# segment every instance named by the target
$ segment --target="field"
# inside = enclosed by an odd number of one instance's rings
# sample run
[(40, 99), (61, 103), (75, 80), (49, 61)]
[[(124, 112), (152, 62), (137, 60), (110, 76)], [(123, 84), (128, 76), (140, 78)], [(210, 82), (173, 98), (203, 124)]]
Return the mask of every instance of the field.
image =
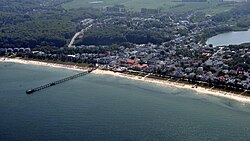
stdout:
[(175, 0), (72, 0), (71, 2), (65, 3), (62, 6), (66, 9), (78, 8), (83, 7), (88, 7), (101, 8), (114, 5), (119, 4), (125, 5), (128, 10), (137, 11), (138, 11), (142, 8), (159, 8), (163, 10), (163, 11), (170, 12), (187, 11), (192, 9), (193, 10), (203, 10), (211, 14), (225, 11), (230, 9), (236, 5), (238, 4), (234, 3), (236, 4), (230, 3), (224, 3), (220, 1), (222, 0), (208, 0), (208, 2), (183, 2)]

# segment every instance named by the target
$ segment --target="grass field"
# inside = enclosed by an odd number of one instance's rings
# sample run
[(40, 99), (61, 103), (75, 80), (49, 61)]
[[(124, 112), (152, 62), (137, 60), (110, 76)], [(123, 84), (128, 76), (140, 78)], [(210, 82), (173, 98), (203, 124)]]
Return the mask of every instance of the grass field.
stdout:
[(66, 3), (65, 2), (62, 6), (66, 9), (78, 8), (83, 7), (88, 7), (101, 8), (114, 5), (119, 4), (125, 5), (128, 10), (137, 11), (138, 11), (142, 8), (160, 8), (164, 11), (168, 12), (172, 11), (173, 12), (193, 10), (203, 10), (209, 13), (216, 13), (225, 11), (230, 9), (236, 5), (238, 4), (236, 4), (222, 3), (221, 0), (208, 0), (208, 2), (180, 2), (172, 0), (73, 0), (73, 1)]

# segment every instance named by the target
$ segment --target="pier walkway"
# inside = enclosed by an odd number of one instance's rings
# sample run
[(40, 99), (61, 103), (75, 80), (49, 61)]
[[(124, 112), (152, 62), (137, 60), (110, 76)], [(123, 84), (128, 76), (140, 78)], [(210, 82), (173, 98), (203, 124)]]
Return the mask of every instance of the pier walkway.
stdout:
[(70, 80), (83, 76), (87, 75), (88, 74), (97, 69), (98, 68), (90, 68), (88, 71), (84, 72), (71, 76), (61, 79), (60, 80), (49, 83), (43, 85), (32, 89), (28, 89), (26, 92), (26, 94), (31, 94), (38, 91), (54, 86)]

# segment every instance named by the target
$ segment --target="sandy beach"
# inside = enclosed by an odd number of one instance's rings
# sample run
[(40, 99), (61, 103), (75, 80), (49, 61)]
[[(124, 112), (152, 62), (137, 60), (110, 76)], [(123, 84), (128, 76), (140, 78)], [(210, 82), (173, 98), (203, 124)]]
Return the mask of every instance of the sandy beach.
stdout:
[(17, 58), (0, 58), (0, 62), (11, 62), (15, 63), (26, 64), (40, 66), (44, 66), (56, 68), (61, 68), (73, 70), (81, 71), (85, 71), (88, 69), (83, 69), (79, 67), (71, 65), (59, 64), (55, 63), (43, 62), (30, 60), (26, 60)]
[[(215, 96), (220, 97), (222, 97), (246, 103), (250, 103), (250, 97), (245, 96), (237, 94), (225, 92), (223, 91), (219, 91), (211, 89), (207, 89), (202, 87), (192, 88), (192, 85), (174, 82), (163, 80), (154, 79), (145, 77), (142, 77), (131, 75), (120, 73), (98, 69), (92, 72), (93, 73), (99, 75), (110, 75), (115, 77), (119, 77), (133, 80), (138, 81), (142, 81), (147, 83), (151, 83), (163, 86), (180, 88), (185, 89), (189, 89), (195, 91), (200, 94), (206, 94)], [(82, 71), (86, 71), (86, 69), (81, 68), (77, 66), (60, 64), (43, 62), (30, 60), (25, 60), (17, 58), (0, 58), (0, 62), (10, 62), (23, 64), (27, 64), (40, 66), (44, 66), (57, 68), (61, 68), (73, 70)]]

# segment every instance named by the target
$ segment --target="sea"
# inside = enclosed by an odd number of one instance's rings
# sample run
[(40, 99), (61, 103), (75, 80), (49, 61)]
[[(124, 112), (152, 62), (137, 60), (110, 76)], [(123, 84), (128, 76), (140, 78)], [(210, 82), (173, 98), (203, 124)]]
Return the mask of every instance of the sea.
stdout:
[(212, 141), (245, 141), (250, 140), (250, 105), (227, 99), (198, 93), (191, 90), (167, 87), (145, 82), (116, 77), (109, 75), (101, 75), (91, 74), (36, 92), (29, 96), (24, 92), (28, 89), (79, 73), (78, 71), (47, 67), (20, 64), (10, 63), (0, 63), (0, 141), (43, 141), (47, 140), (60, 141), (78, 140), (89, 141), (203, 141), (207, 140)]

